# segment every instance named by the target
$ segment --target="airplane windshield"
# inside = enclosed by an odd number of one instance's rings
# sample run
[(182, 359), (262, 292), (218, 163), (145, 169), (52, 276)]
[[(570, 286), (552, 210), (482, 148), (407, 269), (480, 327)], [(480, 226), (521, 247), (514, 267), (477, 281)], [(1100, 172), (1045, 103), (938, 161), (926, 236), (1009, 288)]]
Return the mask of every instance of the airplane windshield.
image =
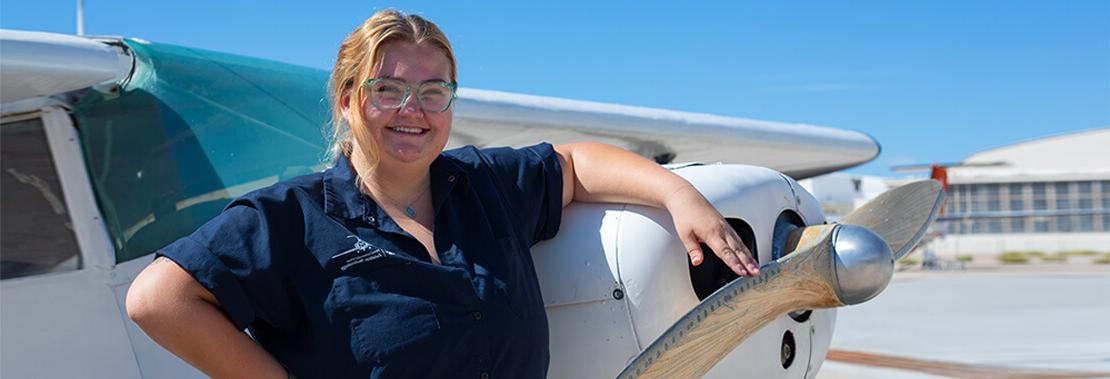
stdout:
[(126, 40), (137, 59), (135, 72), (117, 93), (88, 90), (73, 108), (89, 172), (102, 214), (115, 246), (118, 263), (146, 255), (191, 232), (221, 211), (230, 200), (254, 189), (324, 168), (325, 132), (329, 114), (326, 95), (327, 73), (319, 70), (203, 50)]

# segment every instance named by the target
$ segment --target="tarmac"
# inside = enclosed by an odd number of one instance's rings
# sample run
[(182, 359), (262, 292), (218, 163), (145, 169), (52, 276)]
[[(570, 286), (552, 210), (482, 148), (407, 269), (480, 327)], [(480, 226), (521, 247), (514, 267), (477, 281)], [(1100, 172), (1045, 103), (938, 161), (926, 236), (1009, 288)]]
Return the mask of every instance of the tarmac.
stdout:
[(897, 272), (887, 289), (876, 298), (862, 304), (840, 309), (830, 352), (816, 379), (923, 378), (1110, 378), (1110, 265), (1079, 261), (1062, 263), (1041, 263), (1025, 265), (973, 264), (962, 268), (954, 265), (945, 270), (925, 271), (918, 269)]

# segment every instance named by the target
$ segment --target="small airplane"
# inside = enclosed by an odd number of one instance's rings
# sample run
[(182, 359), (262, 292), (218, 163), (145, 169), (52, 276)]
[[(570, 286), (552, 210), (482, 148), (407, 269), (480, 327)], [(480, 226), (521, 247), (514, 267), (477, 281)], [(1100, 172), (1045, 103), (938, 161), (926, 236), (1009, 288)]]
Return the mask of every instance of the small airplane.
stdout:
[[(203, 375), (153, 342), (125, 315), (124, 300), (129, 285), (159, 248), (191, 232), (223, 209), (233, 198), (284, 179), (321, 170), (329, 114), (326, 100), (327, 72), (283, 63), (130, 38), (77, 36), (0, 29), (0, 105), (3, 151), (3, 252), (0, 280), (0, 377), (129, 377), (191, 378)], [(876, 158), (881, 147), (864, 133), (802, 124), (792, 124), (464, 88), (460, 89), (449, 147), (597, 141), (619, 146), (667, 165), (695, 185), (723, 213), (763, 264), (777, 264), (799, 245), (797, 231), (826, 224), (819, 202), (794, 181), (858, 165)], [(666, 216), (662, 210), (624, 204), (573, 204), (565, 209), (560, 235), (532, 248), (551, 328), (551, 377), (615, 377), (657, 338), (716, 292), (740, 282), (722, 263), (711, 260), (691, 268)], [(830, 309), (796, 309), (747, 325), (751, 335), (720, 350), (723, 357), (709, 365), (708, 377), (812, 378), (826, 359), (837, 313)], [(750, 282), (752, 289), (767, 287), (764, 282)]]

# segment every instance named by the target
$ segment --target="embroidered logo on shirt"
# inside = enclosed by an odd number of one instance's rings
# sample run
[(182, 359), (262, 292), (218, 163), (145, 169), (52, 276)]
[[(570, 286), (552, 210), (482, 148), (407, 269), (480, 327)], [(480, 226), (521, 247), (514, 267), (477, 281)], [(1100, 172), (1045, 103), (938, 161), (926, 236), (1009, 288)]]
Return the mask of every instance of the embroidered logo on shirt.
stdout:
[(338, 268), (342, 271), (345, 271), (352, 266), (363, 263), (370, 262), (388, 255), (395, 255), (395, 253), (374, 246), (363, 240), (357, 236), (349, 235), (348, 239), (353, 238), (356, 240), (352, 248), (332, 256), (331, 259), (337, 259), (346, 256), (344, 263)]

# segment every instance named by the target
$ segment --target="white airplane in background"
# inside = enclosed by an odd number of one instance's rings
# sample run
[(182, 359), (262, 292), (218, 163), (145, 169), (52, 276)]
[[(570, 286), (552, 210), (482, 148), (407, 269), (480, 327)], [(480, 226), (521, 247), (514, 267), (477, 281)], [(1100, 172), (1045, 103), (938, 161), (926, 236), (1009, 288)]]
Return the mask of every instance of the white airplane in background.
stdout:
[[(328, 115), (325, 71), (259, 59), (126, 38), (90, 38), (58, 34), (0, 30), (0, 95), (3, 193), (2, 258), (0, 281), (0, 377), (193, 378), (203, 375), (154, 343), (127, 318), (123, 302), (129, 285), (157, 249), (190, 232), (215, 215), (234, 197), (287, 178), (320, 170)], [(874, 159), (881, 149), (872, 137), (855, 131), (461, 88), (448, 148), (470, 144), (479, 146), (596, 141), (617, 145), (667, 165), (678, 160), (712, 163), (672, 166), (720, 209), (764, 264), (782, 256), (785, 234), (796, 227), (826, 223), (818, 202), (794, 180), (852, 167)], [(637, 354), (694, 305), (736, 276), (712, 258), (692, 269), (662, 210), (622, 204), (574, 204), (566, 208), (559, 236), (532, 249), (551, 326), (551, 377), (613, 377)], [(736, 348), (709, 373), (710, 377), (813, 378), (826, 357), (835, 323), (835, 308), (782, 314)]]

